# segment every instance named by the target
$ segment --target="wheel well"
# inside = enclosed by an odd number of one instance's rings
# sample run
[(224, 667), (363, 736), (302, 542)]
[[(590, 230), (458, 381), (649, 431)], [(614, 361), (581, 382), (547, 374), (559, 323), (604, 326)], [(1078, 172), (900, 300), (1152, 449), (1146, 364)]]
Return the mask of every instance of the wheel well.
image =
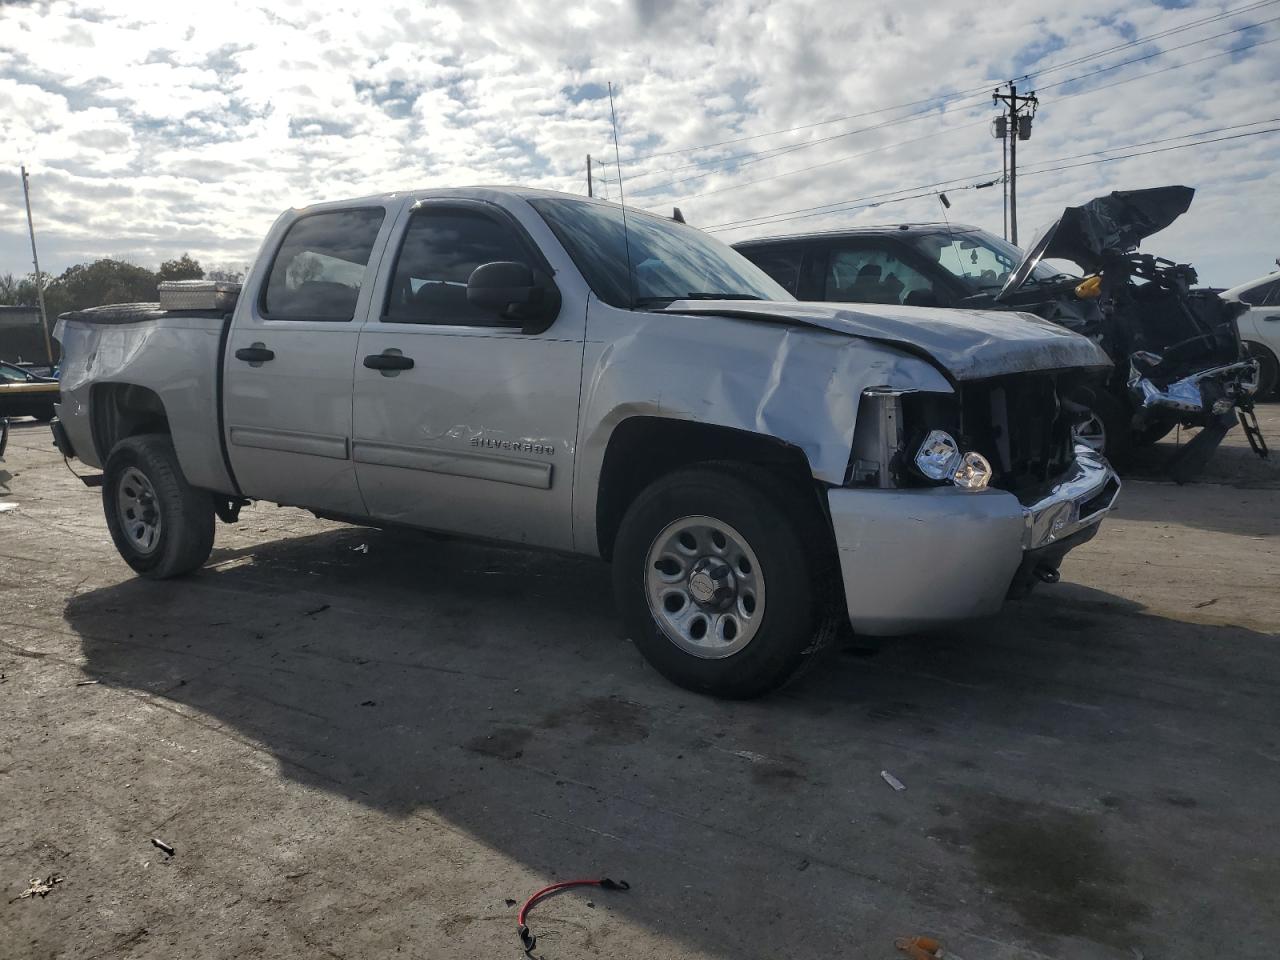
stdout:
[(137, 385), (108, 383), (93, 386), (91, 397), (93, 441), (101, 462), (105, 464), (114, 446), (122, 440), (135, 435), (153, 433), (171, 433), (163, 402), (155, 391)]
[(799, 448), (772, 437), (727, 427), (654, 417), (633, 417), (622, 422), (613, 432), (603, 460), (596, 504), (597, 541), (601, 556), (609, 560), (622, 517), (635, 497), (650, 484), (665, 474), (689, 465), (714, 461), (748, 463), (764, 466), (772, 472), (804, 489), (817, 490), (807, 458)]

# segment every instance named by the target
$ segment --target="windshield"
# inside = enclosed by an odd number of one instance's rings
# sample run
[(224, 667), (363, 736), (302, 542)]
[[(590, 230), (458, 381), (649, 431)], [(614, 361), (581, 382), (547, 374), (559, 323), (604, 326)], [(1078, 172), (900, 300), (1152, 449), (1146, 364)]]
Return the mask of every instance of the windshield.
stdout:
[[(979, 230), (919, 234), (912, 238), (913, 245), (931, 261), (936, 263), (961, 281), (973, 293), (986, 292), (1002, 288), (1010, 273), (1024, 257), (1020, 249), (995, 235)], [(1048, 280), (1060, 275), (1060, 271), (1039, 263), (1030, 274), (1033, 280)]]
[(622, 207), (600, 203), (565, 199), (540, 198), (529, 201), (556, 234), (594, 292), (603, 301), (617, 307), (630, 307), (633, 302), (627, 270), (628, 244), (634, 279), (634, 304), (647, 305), (679, 299), (740, 298), (789, 302), (795, 299), (755, 265), (728, 246), (685, 224), (630, 210), (626, 214), (627, 233), (624, 237)]

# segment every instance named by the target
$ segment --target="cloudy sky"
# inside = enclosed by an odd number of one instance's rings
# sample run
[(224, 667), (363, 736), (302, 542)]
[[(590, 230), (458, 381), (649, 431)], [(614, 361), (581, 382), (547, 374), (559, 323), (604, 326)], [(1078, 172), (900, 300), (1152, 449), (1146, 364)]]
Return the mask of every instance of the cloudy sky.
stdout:
[(1000, 144), (989, 134), (994, 83), (1031, 74), (1020, 86), (1041, 95), (1032, 138), (1020, 148), (1020, 224), (1024, 242), (1062, 207), (1119, 188), (1185, 183), (1199, 190), (1191, 211), (1147, 248), (1197, 265), (1205, 282), (1225, 286), (1267, 273), (1280, 253), (1280, 133), (1250, 135), (1280, 126), (1280, 0), (1180, 4), (1086, 0), (1050, 5), (1029, 0), (963, 3), (762, 0), (484, 3), (479, 0), (337, 3), (320, 0), (47, 3), (0, 1), (0, 273), (30, 270), (18, 166), (28, 164), (45, 270), (109, 254), (149, 266), (187, 250), (208, 266), (243, 267), (275, 215), (286, 206), (417, 186), (512, 182), (585, 193), (585, 156), (598, 158), (599, 190), (618, 195), (605, 83), (614, 83), (627, 201), (663, 211), (678, 203), (689, 221), (707, 228), (754, 218), (754, 224), (717, 231), (725, 240), (857, 224), (940, 219), (937, 183), (948, 189), (951, 218), (1001, 231), (1001, 188), (964, 189), (1001, 172)]

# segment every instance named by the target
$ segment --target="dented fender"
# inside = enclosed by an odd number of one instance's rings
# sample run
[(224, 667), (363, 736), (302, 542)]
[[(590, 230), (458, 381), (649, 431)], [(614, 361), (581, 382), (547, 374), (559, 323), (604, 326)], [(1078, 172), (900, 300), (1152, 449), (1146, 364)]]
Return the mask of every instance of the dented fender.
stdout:
[(836, 486), (845, 480), (861, 394), (870, 387), (889, 386), (906, 391), (955, 392), (947, 377), (933, 363), (894, 347), (827, 330), (716, 315), (700, 316), (621, 311), (593, 298), (589, 312), (574, 502), (574, 539), (577, 549), (589, 551), (596, 540), (596, 499), (606, 450), (614, 430), (629, 417), (658, 417), (747, 431), (784, 442), (802, 451), (816, 480)]

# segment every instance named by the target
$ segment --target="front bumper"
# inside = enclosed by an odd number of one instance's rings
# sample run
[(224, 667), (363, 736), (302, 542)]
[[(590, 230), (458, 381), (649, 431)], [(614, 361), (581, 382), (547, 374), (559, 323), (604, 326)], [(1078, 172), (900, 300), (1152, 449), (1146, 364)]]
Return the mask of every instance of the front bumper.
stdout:
[(1102, 456), (1079, 446), (1072, 467), (1055, 481), (1020, 495), (994, 489), (972, 492), (953, 487), (910, 489), (832, 489), (828, 496), (850, 622), (856, 631), (873, 635), (902, 634), (946, 622), (995, 613), (1028, 568), (1044, 563), (1055, 569), (1065, 551), (1088, 539), (1113, 505), (1120, 488), (1119, 478)]
[(1141, 372), (1132, 360), (1128, 386), (1135, 401), (1143, 412), (1174, 414), (1180, 419), (1194, 422), (1201, 419), (1205, 422), (1230, 411), (1241, 402), (1247, 403), (1256, 393), (1259, 380), (1259, 364), (1253, 358), (1207, 369), (1160, 386)]

